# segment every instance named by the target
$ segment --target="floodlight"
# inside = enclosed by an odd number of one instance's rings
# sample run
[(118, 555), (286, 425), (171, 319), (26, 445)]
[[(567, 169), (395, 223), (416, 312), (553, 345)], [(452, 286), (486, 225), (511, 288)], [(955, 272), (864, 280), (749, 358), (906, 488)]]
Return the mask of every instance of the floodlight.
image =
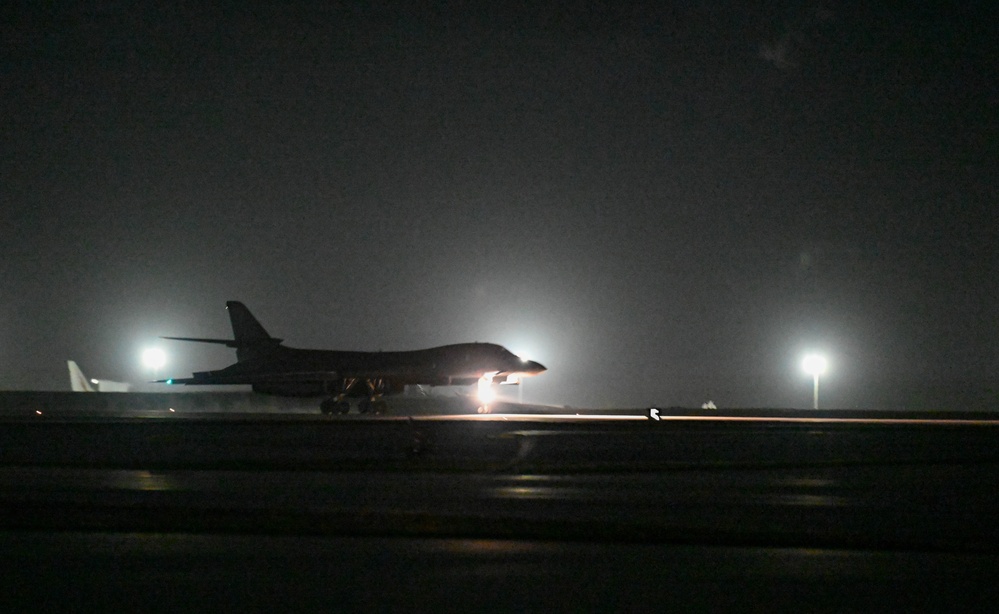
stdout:
[(158, 348), (149, 348), (144, 351), (142, 355), (142, 359), (144, 366), (155, 371), (164, 366), (166, 362), (166, 355), (164, 351)]
[(828, 366), (828, 363), (825, 357), (817, 354), (810, 354), (804, 357), (802, 365), (805, 372), (811, 375), (815, 376), (824, 374)]
[(808, 354), (803, 360), (802, 365), (805, 372), (813, 376), (813, 409), (818, 409), (818, 400), (819, 376), (825, 373), (828, 367), (828, 362), (824, 356), (817, 354)]

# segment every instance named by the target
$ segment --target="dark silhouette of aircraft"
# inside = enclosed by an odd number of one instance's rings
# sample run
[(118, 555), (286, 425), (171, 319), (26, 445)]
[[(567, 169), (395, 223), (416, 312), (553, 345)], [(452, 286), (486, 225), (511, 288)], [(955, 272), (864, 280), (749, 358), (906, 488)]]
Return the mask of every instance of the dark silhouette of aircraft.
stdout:
[(227, 305), (234, 336), (233, 340), (180, 337), (162, 337), (166, 339), (196, 342), (223, 344), (236, 350), (237, 362), (221, 370), (196, 372), (189, 378), (174, 378), (156, 381), (161, 383), (191, 385), (251, 385), (255, 392), (285, 396), (330, 396), (319, 405), (323, 413), (347, 413), (350, 407), (347, 396), (362, 396), (358, 409), (363, 413), (386, 411), (383, 395), (403, 392), (405, 385), (469, 385), (478, 383), (481, 390), (497, 383), (517, 384), (520, 377), (537, 375), (547, 370), (541, 364), (521, 358), (499, 345), (488, 343), (464, 343), (411, 351), (371, 352), (300, 349), (282, 346), (282, 339), (271, 337), (241, 301), (227, 301)]

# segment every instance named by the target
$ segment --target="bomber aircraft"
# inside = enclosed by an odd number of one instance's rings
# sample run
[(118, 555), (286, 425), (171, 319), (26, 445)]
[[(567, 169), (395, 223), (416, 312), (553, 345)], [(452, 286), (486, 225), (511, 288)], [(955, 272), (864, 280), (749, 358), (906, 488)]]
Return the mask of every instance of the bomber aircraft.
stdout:
[[(230, 300), (226, 304), (233, 331), (233, 340), (184, 337), (162, 337), (166, 339), (223, 344), (236, 350), (237, 362), (221, 370), (196, 372), (189, 378), (173, 378), (156, 381), (160, 383), (190, 385), (251, 385), (254, 392), (286, 396), (328, 396), (319, 406), (324, 414), (346, 414), (350, 408), (347, 396), (362, 396), (357, 408), (362, 413), (387, 411), (383, 395), (403, 392), (406, 385), (479, 385), (480, 392), (491, 390), (493, 384), (518, 384), (520, 378), (542, 373), (547, 369), (537, 362), (521, 358), (499, 345), (488, 343), (463, 343), (418, 350), (377, 352), (301, 349), (283, 346), (282, 339), (271, 337), (244, 304)], [(484, 402), (479, 411), (488, 411)]]

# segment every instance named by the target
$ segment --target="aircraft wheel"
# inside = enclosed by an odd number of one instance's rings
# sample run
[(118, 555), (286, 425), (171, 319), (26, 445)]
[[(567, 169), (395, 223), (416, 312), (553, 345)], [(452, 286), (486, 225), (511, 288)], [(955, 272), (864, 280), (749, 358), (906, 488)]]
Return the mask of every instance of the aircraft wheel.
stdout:
[(340, 400), (334, 404), (334, 409), (335, 413), (343, 415), (348, 414), (350, 409), (350, 405), (348, 401), (344, 400)]

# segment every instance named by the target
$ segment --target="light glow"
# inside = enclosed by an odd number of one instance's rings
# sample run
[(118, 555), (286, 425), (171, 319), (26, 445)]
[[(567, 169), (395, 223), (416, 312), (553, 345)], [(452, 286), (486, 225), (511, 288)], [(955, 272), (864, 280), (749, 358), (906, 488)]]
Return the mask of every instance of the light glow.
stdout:
[(828, 367), (828, 363), (825, 357), (817, 354), (810, 354), (805, 356), (802, 365), (804, 371), (810, 375), (816, 376), (824, 374)]
[(492, 403), (496, 397), (496, 393), (488, 383), (487, 385), (479, 387), (478, 394), (478, 399), (482, 405), (488, 405)]
[(493, 378), (498, 372), (490, 372), (485, 374), (478, 380), (477, 389), (477, 397), (479, 401), (484, 407), (495, 401), (496, 395), (492, 385)]
[(828, 365), (826, 358), (818, 354), (810, 354), (805, 356), (802, 365), (805, 372), (812, 376), (813, 380), (813, 409), (819, 410), (819, 377), (826, 372)]
[(166, 362), (166, 355), (164, 351), (158, 348), (149, 348), (144, 351), (142, 355), (142, 362), (148, 369), (157, 370), (163, 367)]

